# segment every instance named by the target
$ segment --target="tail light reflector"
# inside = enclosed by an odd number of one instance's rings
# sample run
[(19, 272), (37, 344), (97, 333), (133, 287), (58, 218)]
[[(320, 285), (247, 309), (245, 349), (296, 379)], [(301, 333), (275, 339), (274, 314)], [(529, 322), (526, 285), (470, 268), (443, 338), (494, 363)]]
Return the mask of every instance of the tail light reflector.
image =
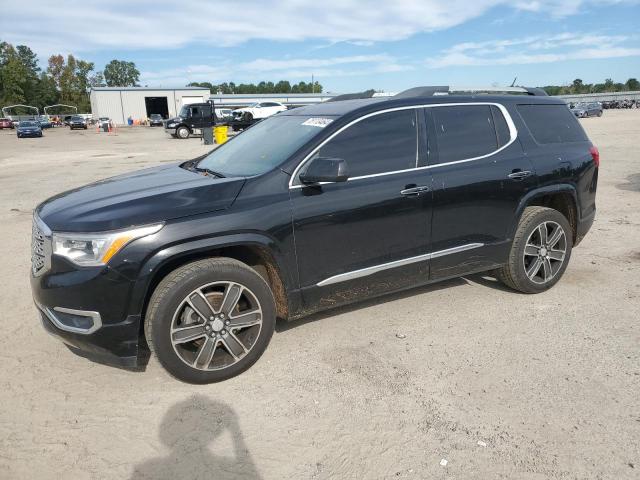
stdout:
[(599, 168), (600, 160), (600, 156), (598, 148), (596, 146), (592, 146), (589, 150), (592, 156), (593, 161), (597, 168), (598, 166)]

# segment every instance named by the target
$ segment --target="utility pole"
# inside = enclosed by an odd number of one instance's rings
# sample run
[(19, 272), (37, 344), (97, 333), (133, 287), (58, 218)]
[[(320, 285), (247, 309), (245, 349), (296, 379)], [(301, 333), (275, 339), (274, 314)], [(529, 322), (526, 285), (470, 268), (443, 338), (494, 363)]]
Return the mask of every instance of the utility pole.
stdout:
[(311, 77), (312, 90), (312, 94), (315, 93), (314, 77), (313, 73)]

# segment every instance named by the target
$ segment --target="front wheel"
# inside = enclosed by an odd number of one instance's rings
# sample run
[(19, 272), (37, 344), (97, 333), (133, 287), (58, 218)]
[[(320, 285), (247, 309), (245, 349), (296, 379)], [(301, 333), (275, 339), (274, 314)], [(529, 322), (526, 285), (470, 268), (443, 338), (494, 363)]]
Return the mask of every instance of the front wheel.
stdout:
[(276, 317), (274, 297), (267, 283), (257, 272), (239, 261), (227, 258), (214, 258), (193, 262), (177, 269), (162, 280), (151, 297), (145, 321), (145, 335), (149, 346), (165, 369), (171, 374), (182, 381), (199, 384), (218, 382), (240, 374), (252, 366), (260, 357), (266, 348), (274, 331)]
[(559, 281), (567, 267), (572, 252), (572, 229), (567, 219), (557, 210), (535, 206), (526, 208), (520, 219), (512, 245), (507, 264), (497, 270), (497, 277), (507, 286), (524, 293), (539, 293), (550, 288)]
[(176, 132), (177, 137), (181, 139), (185, 139), (189, 138), (190, 133), (188, 129), (185, 127), (179, 127)]

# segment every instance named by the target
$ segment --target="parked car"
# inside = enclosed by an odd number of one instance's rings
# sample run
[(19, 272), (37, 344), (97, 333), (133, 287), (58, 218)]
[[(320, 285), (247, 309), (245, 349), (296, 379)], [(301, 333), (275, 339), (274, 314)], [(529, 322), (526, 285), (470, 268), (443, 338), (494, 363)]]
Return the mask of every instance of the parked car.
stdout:
[(38, 121), (31, 120), (29, 121), (21, 121), (16, 129), (16, 133), (18, 138), (31, 137), (43, 137), (42, 129)]
[(584, 118), (592, 116), (602, 116), (603, 111), (602, 104), (595, 102), (591, 103), (581, 103), (574, 106), (571, 110), (574, 114), (576, 116), (580, 118)]
[[(31, 287), (45, 329), (77, 348), (105, 356), (122, 364), (135, 365), (138, 353), (138, 335), (142, 331), (152, 351), (171, 374), (186, 382), (207, 383), (228, 379), (248, 369), (262, 355), (274, 331), (276, 317), (293, 320), (321, 310), (462, 275), (488, 271), (512, 289), (529, 294), (546, 291), (561, 279), (574, 248), (589, 230), (595, 217), (599, 154), (563, 101), (544, 96), (450, 95), (435, 96), (414, 90), (392, 97), (322, 103), (287, 111), (258, 123), (208, 154), (190, 161), (126, 174), (51, 197), (35, 209), (33, 223)], [(389, 322), (379, 319), (382, 337)]]
[(216, 108), (215, 111), (216, 117), (222, 121), (227, 122), (233, 120), (233, 110), (229, 108)]
[(182, 107), (177, 117), (170, 118), (164, 124), (165, 131), (174, 138), (186, 139), (193, 135), (197, 135), (201, 134), (202, 129), (212, 127), (216, 122), (216, 116), (211, 103), (208, 102), (204, 103), (197, 103), (185, 105)]
[(13, 129), (14, 127), (13, 123), (12, 123), (11, 119), (7, 118), (0, 118), (0, 129)]
[(49, 128), (53, 127), (49, 116), (47, 115), (40, 115), (38, 118), (38, 122), (40, 125), (42, 129)]
[(68, 124), (71, 130), (78, 129), (82, 129), (86, 130), (88, 127), (86, 119), (82, 117), (78, 116), (72, 116), (69, 121)]
[(278, 102), (260, 102), (250, 105), (249, 107), (237, 109), (233, 111), (234, 120), (251, 122), (252, 120), (263, 119), (271, 116), (277, 113), (288, 110), (286, 106)]
[(151, 114), (149, 118), (149, 124), (151, 127), (156, 126), (163, 126), (163, 119), (162, 115), (158, 114)]

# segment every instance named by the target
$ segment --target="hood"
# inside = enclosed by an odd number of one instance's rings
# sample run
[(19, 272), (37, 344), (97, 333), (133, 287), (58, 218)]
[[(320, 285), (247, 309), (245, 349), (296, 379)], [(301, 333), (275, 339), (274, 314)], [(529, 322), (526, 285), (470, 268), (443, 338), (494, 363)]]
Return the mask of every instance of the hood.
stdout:
[(36, 212), (52, 231), (83, 232), (95, 232), (119, 229), (137, 225), (143, 225), (230, 208), (246, 180), (240, 177), (228, 178), (219, 178), (203, 175), (186, 170), (174, 164), (170, 166), (155, 167), (111, 178), (54, 196), (37, 207)]

